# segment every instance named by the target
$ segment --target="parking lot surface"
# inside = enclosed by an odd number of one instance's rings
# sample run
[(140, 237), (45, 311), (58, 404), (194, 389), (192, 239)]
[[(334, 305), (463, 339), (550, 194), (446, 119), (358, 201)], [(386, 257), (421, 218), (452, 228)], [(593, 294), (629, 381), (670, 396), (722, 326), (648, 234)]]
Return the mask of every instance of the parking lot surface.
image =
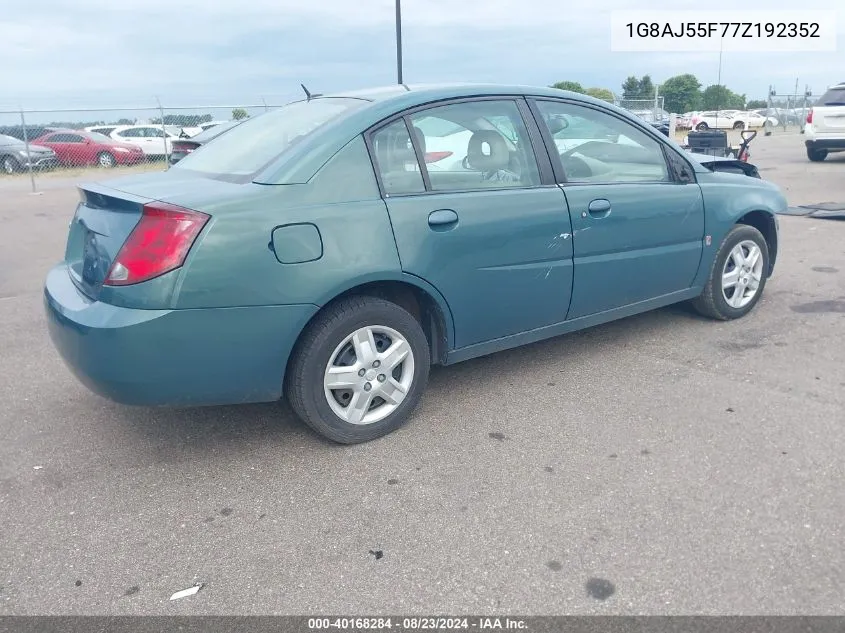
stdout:
[[(845, 579), (845, 431), (845, 221), (781, 217), (781, 253), (762, 301), (748, 317), (728, 324), (704, 320), (677, 306), (436, 371), (417, 415), (399, 432), (365, 445), (341, 448), (321, 440), (296, 421), (285, 404), (178, 410), (122, 407), (91, 394), (70, 375), (49, 343), (41, 308), (41, 284), (47, 269), (62, 257), (65, 235), (76, 201), (71, 178), (55, 176), (37, 197), (27, 193), (28, 179), (0, 180), (0, 614), (375, 614), (379, 613), (614, 614), (841, 614)], [(810, 164), (799, 135), (760, 137), (751, 147), (763, 177), (783, 185), (791, 204), (845, 202), (845, 155)], [(204, 582), (196, 596), (170, 602), (171, 593)]]

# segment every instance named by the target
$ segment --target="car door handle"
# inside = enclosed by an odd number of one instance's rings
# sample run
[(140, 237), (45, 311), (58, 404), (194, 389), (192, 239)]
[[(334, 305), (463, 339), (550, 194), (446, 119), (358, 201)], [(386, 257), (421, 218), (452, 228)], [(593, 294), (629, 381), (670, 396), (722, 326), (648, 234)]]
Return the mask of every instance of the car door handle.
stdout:
[(589, 214), (593, 217), (599, 218), (606, 217), (611, 212), (611, 202), (605, 199), (597, 199), (590, 202), (588, 206)]
[(431, 212), (428, 217), (428, 224), (433, 227), (445, 227), (456, 224), (459, 218), (455, 211), (448, 209), (442, 209)]

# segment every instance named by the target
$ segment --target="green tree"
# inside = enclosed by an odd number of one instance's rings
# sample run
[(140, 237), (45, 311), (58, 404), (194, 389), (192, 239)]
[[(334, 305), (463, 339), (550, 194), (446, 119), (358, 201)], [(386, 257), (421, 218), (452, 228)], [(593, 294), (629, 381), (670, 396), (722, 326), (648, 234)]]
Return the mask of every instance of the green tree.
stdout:
[(702, 99), (701, 85), (698, 79), (692, 74), (683, 74), (668, 78), (660, 87), (660, 93), (664, 98), (664, 109), (670, 112), (681, 114), (698, 109)]
[(635, 76), (629, 76), (622, 85), (623, 92), (622, 97), (624, 99), (640, 99), (640, 80)]
[(747, 102), (746, 107), (750, 110), (763, 109), (768, 107), (767, 101), (763, 100), (751, 100)]
[(702, 92), (702, 106), (704, 110), (731, 109), (740, 109), (744, 107), (745, 103), (745, 95), (736, 94), (725, 86), (721, 85), (710, 85)]
[(572, 81), (562, 81), (554, 83), (551, 87), (557, 89), (580, 93), (585, 93), (584, 89), (580, 83)]
[(249, 116), (246, 110), (242, 108), (234, 108), (232, 111), (232, 120), (239, 120), (247, 118)]
[(649, 75), (644, 75), (641, 79), (634, 76), (629, 76), (622, 85), (623, 93), (622, 98), (628, 100), (636, 100), (653, 99), (655, 94), (655, 87), (651, 78)]
[(585, 94), (593, 97), (599, 99), (612, 103), (615, 101), (615, 95), (611, 90), (604, 88), (593, 87), (586, 89)]
[(655, 93), (655, 86), (652, 81), (651, 77), (649, 75), (645, 75), (640, 79), (640, 83), (639, 90), (640, 88), (641, 99), (650, 99), (654, 97)]

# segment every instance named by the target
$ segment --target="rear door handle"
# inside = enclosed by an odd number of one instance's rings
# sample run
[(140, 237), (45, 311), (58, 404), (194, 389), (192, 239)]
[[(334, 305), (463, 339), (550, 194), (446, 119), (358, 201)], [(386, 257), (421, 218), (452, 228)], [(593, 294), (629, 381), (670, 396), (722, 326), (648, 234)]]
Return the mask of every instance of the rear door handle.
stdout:
[(611, 212), (611, 203), (606, 199), (597, 199), (590, 202), (588, 208), (589, 212), (592, 217), (600, 218), (605, 217)]
[(446, 227), (450, 225), (453, 225), (458, 222), (458, 216), (456, 212), (449, 209), (442, 209), (431, 212), (428, 217), (428, 224), (432, 227)]

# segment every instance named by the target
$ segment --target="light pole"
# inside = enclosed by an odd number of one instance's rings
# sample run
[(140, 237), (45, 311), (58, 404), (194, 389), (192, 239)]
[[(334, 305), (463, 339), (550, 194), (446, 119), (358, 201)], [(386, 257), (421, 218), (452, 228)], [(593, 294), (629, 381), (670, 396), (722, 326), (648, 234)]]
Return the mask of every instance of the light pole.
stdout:
[(397, 72), (397, 76), (398, 84), (403, 84), (403, 76), (402, 45), (401, 22), (401, 0), (395, 0), (396, 33)]

